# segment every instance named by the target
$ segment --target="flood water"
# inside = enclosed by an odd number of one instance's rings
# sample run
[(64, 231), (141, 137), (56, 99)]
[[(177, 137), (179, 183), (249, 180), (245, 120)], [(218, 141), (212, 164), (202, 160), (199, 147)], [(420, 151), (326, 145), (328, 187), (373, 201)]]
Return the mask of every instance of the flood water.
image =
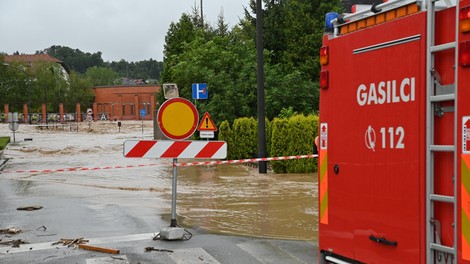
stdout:
[[(155, 221), (155, 215), (168, 222), (171, 209), (172, 163), (167, 159), (146, 160), (138, 159), (127, 159), (122, 157), (122, 145), (125, 140), (138, 138), (149, 139), (153, 136), (150, 124), (146, 124), (146, 133), (141, 133), (138, 124), (126, 127), (125, 122), (119, 134), (113, 124), (103, 125), (98, 128), (76, 132), (64, 131), (42, 131), (24, 126), (17, 133), (18, 144), (12, 144), (5, 154), (11, 158), (6, 173), (0, 174), (1, 179), (17, 181), (19, 188), (17, 195), (28, 196), (38, 192), (50, 194), (59, 193), (63, 196), (73, 195), (87, 201), (90, 210), (105, 210), (111, 206), (125, 208), (129, 214), (150, 222)], [(317, 174), (259, 174), (257, 168), (243, 164), (225, 164), (221, 165), (181, 167), (177, 168), (178, 177), (177, 212), (179, 225), (205, 230), (212, 233), (273, 238), (317, 241), (318, 218), (317, 199)], [(55, 170), (67, 168), (88, 168), (87, 170), (56, 172), (46, 172), (42, 170)], [(0, 134), (9, 134), (4, 124), (0, 124)], [(106, 168), (118, 165), (131, 168)], [(32, 141), (22, 141), (23, 138), (32, 138)], [(26, 172), (14, 172), (18, 170), (25, 170)]]
[(229, 165), (182, 167), (178, 167), (178, 212), (183, 215), (185, 224), (198, 226), (212, 232), (251, 236), (303, 240), (312, 240), (317, 241), (317, 197), (316, 174), (259, 174), (256, 168), (240, 165)]

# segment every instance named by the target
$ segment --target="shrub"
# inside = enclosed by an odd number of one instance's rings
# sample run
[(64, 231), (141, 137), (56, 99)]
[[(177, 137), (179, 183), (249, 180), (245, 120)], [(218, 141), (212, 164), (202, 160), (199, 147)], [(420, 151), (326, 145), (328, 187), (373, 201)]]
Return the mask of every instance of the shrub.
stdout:
[(233, 144), (232, 141), (231, 136), (232, 138), (232, 132), (230, 127), (230, 123), (227, 121), (223, 121), (219, 127), (218, 130), (218, 140), (227, 142), (227, 159), (233, 159), (232, 155), (230, 154), (232, 153), (231, 148)]
[[(314, 115), (305, 116), (296, 114), (288, 118), (276, 118), (272, 121), (266, 120), (266, 130), (267, 152), (269, 157), (277, 157), (312, 154), (313, 153), (314, 139), (318, 134), (318, 116)], [(219, 130), (218, 139), (228, 142), (227, 159), (245, 159), (258, 157), (258, 140), (257, 121), (253, 118), (240, 118), (235, 120), (231, 128), (229, 122), (225, 121), (220, 125)], [(304, 173), (317, 171), (317, 159), (298, 159), (282, 161), (270, 161), (271, 167), (275, 173)]]
[(231, 137), (230, 145), (231, 144), (230, 150), (232, 159), (243, 159), (255, 157), (257, 156), (257, 139), (258, 141), (257, 132), (257, 121), (253, 118), (240, 118), (233, 121)]

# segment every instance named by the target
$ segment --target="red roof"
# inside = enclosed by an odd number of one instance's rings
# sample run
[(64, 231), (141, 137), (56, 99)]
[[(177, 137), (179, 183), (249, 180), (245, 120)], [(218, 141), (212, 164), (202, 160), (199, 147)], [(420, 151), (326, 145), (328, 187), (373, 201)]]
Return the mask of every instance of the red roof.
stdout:
[(60, 60), (47, 54), (35, 54), (33, 55), (8, 55), (4, 56), (4, 61), (8, 63), (17, 62), (31, 63), (38, 62), (49, 62), (58, 63), (62, 65), (67, 72), (69, 72), (69, 71), (66, 65)]
[(62, 61), (47, 54), (38, 54), (34, 55), (6, 55), (4, 58), (5, 62), (30, 62), (45, 61), (50, 62), (63, 63)]

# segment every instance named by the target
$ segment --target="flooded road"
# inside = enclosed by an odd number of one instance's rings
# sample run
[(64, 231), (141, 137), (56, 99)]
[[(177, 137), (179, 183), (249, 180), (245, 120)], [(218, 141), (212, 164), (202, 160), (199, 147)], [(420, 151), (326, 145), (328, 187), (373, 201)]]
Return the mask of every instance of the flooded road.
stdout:
[[(78, 132), (42, 130), (23, 125), (16, 134), (17, 144), (11, 144), (5, 152), (5, 156), (11, 158), (4, 173), (0, 174), (0, 180), (14, 186), (15, 199), (2, 201), (17, 206), (26, 202), (44, 205), (47, 211), (48, 199), (61, 199), (64, 208), (54, 208), (52, 213), (63, 214), (64, 222), (73, 223), (82, 223), (90, 218), (88, 225), (92, 226), (91, 232), (113, 232), (112, 227), (105, 223), (121, 221), (130, 233), (150, 227), (154, 230), (168, 225), (171, 211), (172, 164), (170, 159), (125, 159), (122, 154), (123, 141), (131, 139), (151, 139), (153, 135), (151, 122), (145, 124), (145, 133), (141, 133), (140, 123), (124, 123), (120, 133), (113, 122), (92, 123), (92, 130), (82, 129)], [(212, 233), (285, 239), (317, 241), (317, 174), (258, 174), (257, 169), (246, 165), (234, 164), (205, 166), (178, 167), (178, 197), (177, 204), (178, 224), (208, 231)], [(8, 212), (0, 217), (3, 224), (17, 227), (18, 223), (9, 222)], [(7, 124), (0, 124), (0, 135), (11, 135)], [(73, 207), (84, 207), (79, 215), (73, 215)], [(66, 204), (69, 197), (80, 200), (80, 203)], [(33, 141), (23, 141), (29, 137)], [(0, 195), (6, 195), (5, 190)]]
[(259, 174), (256, 168), (240, 165), (227, 165), (188, 167), (181, 167), (177, 170), (179, 175), (178, 198), (178, 209), (180, 214), (184, 216), (183, 224), (198, 226), (212, 232), (250, 236), (317, 241), (317, 197), (316, 174)]

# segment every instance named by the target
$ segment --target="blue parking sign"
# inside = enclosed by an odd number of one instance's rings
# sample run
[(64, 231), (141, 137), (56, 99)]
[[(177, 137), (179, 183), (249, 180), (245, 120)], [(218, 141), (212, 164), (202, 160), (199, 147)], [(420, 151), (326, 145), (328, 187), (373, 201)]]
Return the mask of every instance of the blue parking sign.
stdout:
[(193, 99), (208, 99), (208, 93), (207, 84), (205, 83), (196, 83), (192, 84), (192, 91)]

